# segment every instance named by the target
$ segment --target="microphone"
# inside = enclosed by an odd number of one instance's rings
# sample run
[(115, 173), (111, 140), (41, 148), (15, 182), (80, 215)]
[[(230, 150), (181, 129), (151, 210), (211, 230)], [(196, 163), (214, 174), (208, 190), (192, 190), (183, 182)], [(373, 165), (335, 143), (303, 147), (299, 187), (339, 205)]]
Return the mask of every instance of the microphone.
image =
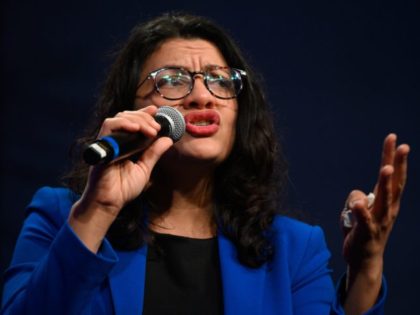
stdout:
[[(95, 165), (101, 163), (107, 163), (117, 161), (144, 150), (152, 144), (157, 138), (149, 138), (140, 133), (115, 132), (107, 136), (105, 136), (97, 140), (86, 147), (83, 153), (83, 158), (86, 163), (90, 165)], [(185, 132), (185, 121), (183, 115), (175, 108), (168, 106), (164, 106), (159, 108), (154, 118), (159, 123), (161, 127), (157, 137), (169, 137), (175, 142), (181, 138)]]

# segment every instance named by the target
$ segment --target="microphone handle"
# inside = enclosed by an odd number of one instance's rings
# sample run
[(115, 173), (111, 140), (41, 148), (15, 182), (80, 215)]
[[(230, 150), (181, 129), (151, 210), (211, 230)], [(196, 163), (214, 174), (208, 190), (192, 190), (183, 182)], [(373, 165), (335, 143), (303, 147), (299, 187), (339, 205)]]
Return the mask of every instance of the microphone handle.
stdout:
[(115, 162), (128, 157), (142, 151), (152, 144), (156, 139), (158, 137), (165, 136), (169, 136), (171, 130), (169, 123), (165, 117), (155, 117), (156, 121), (162, 126), (156, 138), (151, 138), (147, 137), (141, 133), (136, 133), (116, 132), (97, 140), (86, 147), (83, 153), (83, 158), (86, 163), (90, 165), (95, 165), (101, 163)]
[[(120, 160), (124, 158), (128, 157), (145, 149), (149, 146), (157, 139), (155, 138), (149, 138), (140, 133), (116, 132), (97, 140), (86, 147), (83, 153), (83, 158), (86, 163), (90, 165), (95, 165), (101, 163), (106, 163)], [(170, 107), (163, 106), (158, 111), (154, 118), (160, 125), (160, 130), (158, 133), (157, 137), (168, 136), (174, 141), (177, 141), (183, 134), (185, 130), (185, 124), (182, 114), (177, 110)]]
[(156, 139), (152, 138), (148, 138), (141, 133), (129, 134), (121, 132), (117, 132), (109, 136), (106, 136), (94, 142), (86, 147), (83, 154), (83, 158), (86, 163), (90, 165), (95, 165), (101, 163), (106, 163), (118, 161), (143, 150), (149, 146)]

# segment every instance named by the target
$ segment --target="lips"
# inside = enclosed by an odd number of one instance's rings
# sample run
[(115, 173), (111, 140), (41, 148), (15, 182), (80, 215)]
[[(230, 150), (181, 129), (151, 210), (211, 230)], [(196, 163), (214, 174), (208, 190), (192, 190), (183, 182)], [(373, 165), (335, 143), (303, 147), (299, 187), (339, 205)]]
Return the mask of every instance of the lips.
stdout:
[(218, 131), (220, 122), (220, 116), (216, 111), (212, 110), (207, 110), (205, 111), (195, 111), (188, 114), (184, 117), (186, 124), (186, 131), (191, 135), (197, 137), (206, 137), (214, 135)]

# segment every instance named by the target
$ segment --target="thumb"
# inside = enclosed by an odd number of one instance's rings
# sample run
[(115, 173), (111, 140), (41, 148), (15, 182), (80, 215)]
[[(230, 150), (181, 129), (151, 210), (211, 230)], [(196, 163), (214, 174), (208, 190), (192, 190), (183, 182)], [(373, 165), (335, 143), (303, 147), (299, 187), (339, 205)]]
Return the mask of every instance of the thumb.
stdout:
[(371, 220), (371, 214), (368, 208), (368, 202), (367, 198), (365, 198), (361, 200), (356, 200), (352, 202), (351, 209), (355, 219), (355, 220), (359, 226), (360, 225), (364, 226), (368, 225)]

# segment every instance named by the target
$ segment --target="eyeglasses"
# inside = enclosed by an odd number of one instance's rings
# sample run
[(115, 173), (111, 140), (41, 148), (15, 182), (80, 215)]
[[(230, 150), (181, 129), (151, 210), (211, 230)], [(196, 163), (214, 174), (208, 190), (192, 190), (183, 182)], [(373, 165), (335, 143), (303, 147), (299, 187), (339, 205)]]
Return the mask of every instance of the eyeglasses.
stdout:
[(164, 98), (170, 100), (178, 100), (183, 98), (190, 94), (194, 88), (195, 78), (198, 75), (202, 75), (204, 80), (205, 85), (211, 94), (220, 99), (228, 99), (237, 98), (243, 87), (242, 77), (246, 76), (246, 72), (243, 70), (227, 67), (221, 67), (215, 66), (202, 71), (192, 72), (179, 67), (167, 67), (158, 69), (148, 74), (148, 75), (138, 86), (138, 88), (144, 84), (147, 80), (152, 79), (154, 80), (154, 89)]

